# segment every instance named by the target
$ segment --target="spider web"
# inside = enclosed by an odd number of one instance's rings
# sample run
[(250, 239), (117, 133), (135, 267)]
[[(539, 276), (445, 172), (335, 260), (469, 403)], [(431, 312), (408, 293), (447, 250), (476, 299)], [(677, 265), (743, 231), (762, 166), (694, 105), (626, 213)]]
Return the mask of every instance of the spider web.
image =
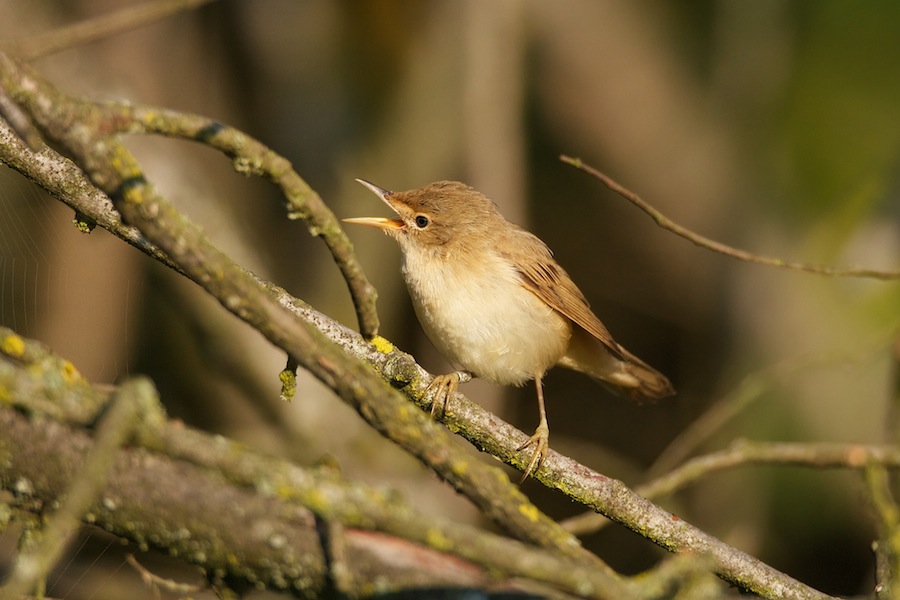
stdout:
[(129, 249), (98, 228), (90, 235), (84, 235), (74, 227), (72, 211), (9, 171), (0, 180), (0, 325), (11, 328), (21, 335), (46, 342), (53, 351), (70, 360), (90, 380), (96, 383), (113, 382), (129, 375), (127, 355), (129, 322), (133, 308), (132, 289), (138, 289), (142, 276), (136, 269), (128, 270)]
[[(136, 304), (142, 273), (115, 257), (115, 253), (135, 252), (99, 228), (87, 237), (72, 225), (73, 214), (69, 209), (12, 171), (0, 167), (0, 324), (23, 336), (47, 343), (53, 351), (68, 359), (92, 382), (111, 382), (128, 376), (128, 323)], [(196, 571), (185, 572), (183, 563), (169, 564), (152, 554), (147, 555), (106, 532), (86, 527), (73, 542), (69, 550), (50, 573), (46, 581), (46, 595), (51, 598), (81, 599), (128, 598), (179, 598), (179, 594), (148, 588), (139, 575), (126, 561), (127, 555), (136, 554), (139, 560), (169, 571), (176, 580), (197, 580)], [(22, 527), (14, 524), (0, 534), (0, 583), (12, 570)], [(205, 592), (194, 597), (212, 597)], [(117, 324), (106, 328), (103, 323)]]

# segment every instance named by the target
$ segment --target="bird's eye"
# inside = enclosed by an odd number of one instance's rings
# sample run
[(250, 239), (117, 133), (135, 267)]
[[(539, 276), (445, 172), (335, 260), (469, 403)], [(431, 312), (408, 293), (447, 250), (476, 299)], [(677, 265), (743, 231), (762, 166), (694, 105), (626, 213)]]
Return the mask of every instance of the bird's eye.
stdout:
[(430, 223), (429, 218), (424, 215), (420, 214), (416, 215), (414, 220), (415, 224), (419, 229), (423, 229), (427, 227)]

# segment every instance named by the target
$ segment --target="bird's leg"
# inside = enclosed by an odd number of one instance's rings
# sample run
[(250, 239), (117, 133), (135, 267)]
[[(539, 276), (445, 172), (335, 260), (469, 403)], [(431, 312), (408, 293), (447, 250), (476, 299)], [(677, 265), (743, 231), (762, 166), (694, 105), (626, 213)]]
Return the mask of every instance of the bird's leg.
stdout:
[(521, 481), (527, 479), (532, 472), (540, 466), (549, 448), (549, 428), (545, 410), (542, 386), (542, 374), (535, 377), (540, 419), (539, 424), (534, 434), (523, 444), (517, 448), (518, 452), (534, 444), (535, 448), (530, 461), (528, 464)]
[(450, 398), (457, 389), (459, 384), (468, 382), (472, 380), (473, 374), (467, 371), (456, 371), (456, 372), (444, 375), (435, 376), (426, 389), (426, 394), (431, 394), (432, 401), (430, 410), (432, 417), (436, 417), (440, 406), (440, 417), (447, 415), (447, 409)]

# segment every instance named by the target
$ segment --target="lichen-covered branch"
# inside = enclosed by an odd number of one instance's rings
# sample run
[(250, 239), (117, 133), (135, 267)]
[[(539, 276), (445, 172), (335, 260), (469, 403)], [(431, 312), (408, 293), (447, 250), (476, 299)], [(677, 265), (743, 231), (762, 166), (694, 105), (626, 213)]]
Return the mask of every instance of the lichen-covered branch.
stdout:
[[(605, 476), (555, 451), (551, 447), (535, 477), (549, 487), (559, 490), (574, 500), (587, 506), (606, 518), (623, 525), (669, 550), (691, 553), (708, 557), (715, 570), (723, 579), (768, 598), (792, 598), (809, 599), (830, 597), (801, 583), (737, 549), (733, 548), (657, 506), (619, 481)], [(354, 333), (309, 307), (295, 305), (294, 310), (314, 322), (331, 338), (340, 341), (349, 351), (371, 363), (385, 379), (404, 389), (421, 407), (429, 407), (430, 398), (424, 393), (431, 378), (411, 357), (382, 338), (376, 339), (376, 344), (367, 344)], [(451, 401), (449, 413), (443, 417), (445, 424), (481, 449), (520, 469), (526, 466), (530, 457), (515, 450), (528, 436), (457, 392)], [(289, 302), (286, 296), (281, 301)]]
[[(113, 397), (107, 410), (98, 424), (96, 441), (73, 474), (77, 474), (59, 503), (59, 507), (50, 517), (35, 544), (20, 551), (16, 558), (15, 568), (0, 590), (0, 598), (20, 598), (30, 593), (43, 582), (78, 530), (81, 521), (92, 505), (96, 504), (102, 491), (106, 488), (110, 473), (120, 448), (127, 440), (136, 426), (142, 408), (157, 400), (152, 385), (147, 379), (135, 379), (124, 383)], [(25, 443), (11, 446), (18, 449), (16, 453), (21, 454), (23, 449), (31, 446)]]
[[(176, 555), (213, 575), (213, 579), (229, 579), (232, 585), (252, 586), (258, 583), (275, 590), (289, 590), (300, 596), (313, 597), (327, 588), (328, 566), (319, 541), (314, 514), (300, 505), (224, 482), (217, 473), (138, 448), (118, 453), (101, 501), (91, 506), (86, 520), (129, 540)], [(0, 444), (7, 456), (0, 468), (0, 485), (9, 490), (17, 480), (21, 500), (51, 505), (67, 492), (93, 442), (86, 432), (51, 420), (37, 421), (6, 407), (0, 410)], [(451, 577), (441, 569), (429, 568), (429, 564), (447, 564), (422, 547), (359, 530), (345, 531), (345, 545), (355, 582), (362, 588), (373, 585), (386, 574), (394, 591), (421, 584), (448, 585), (455, 580), (477, 586), (486, 584), (485, 575), (473, 566), (454, 562)], [(392, 552), (378, 552), (380, 545), (389, 542)], [(394, 562), (395, 551), (404, 558)], [(17, 447), (28, 451), (9, 452)]]
[(98, 188), (114, 199), (114, 203), (125, 222), (133, 226), (193, 280), (218, 300), (225, 308), (255, 328), (348, 402), (370, 425), (423, 462), (468, 497), (493, 521), (518, 537), (557, 550), (567, 556), (577, 556), (596, 567), (604, 568), (598, 559), (581, 548), (579, 541), (538, 510), (498, 467), (473, 460), (456, 446), (454, 437), (420, 411), (411, 411), (407, 401), (373, 372), (371, 367), (346, 353), (311, 324), (284, 308), (272, 291), (214, 247), (202, 232), (174, 209), (144, 177), (139, 165), (114, 134), (120, 131), (122, 114), (114, 107), (111, 114), (107, 106), (67, 97), (29, 70), (0, 53), (0, 83), (30, 115), (45, 135), (70, 152)]
[[(93, 502), (87, 519), (118, 535), (183, 556), (209, 571), (278, 589), (320, 587), (321, 570), (329, 566), (320, 546), (314, 517), (341, 526), (335, 530), (358, 585), (371, 585), (376, 570), (357, 576), (359, 553), (369, 547), (392, 573), (391, 552), (378, 551), (380, 537), (366, 534), (361, 529), (378, 531), (395, 537), (382, 539), (404, 552), (415, 552), (398, 538), (434, 548), (448, 555), (438, 562), (429, 555), (410, 562), (412, 572), (392, 582), (401, 590), (413, 573), (428, 585), (450, 584), (447, 573), (431, 578), (431, 564), (451, 562), (450, 555), (465, 559), (463, 580), (451, 580), (456, 584), (485, 585), (488, 572), (528, 580), (587, 597), (623, 599), (642, 597), (639, 587), (557, 551), (544, 550), (439, 517), (420, 513), (394, 493), (347, 481), (328, 469), (305, 470), (287, 461), (259, 455), (244, 446), (165, 420), (154, 394), (152, 408), (144, 408), (133, 440), (137, 446), (117, 457), (101, 501)], [(82, 462), (93, 444), (86, 432), (95, 418), (77, 406), (82, 401), (99, 412), (107, 412), (108, 392), (90, 386), (68, 363), (37, 343), (0, 327), (0, 388), (9, 407), (0, 409), (0, 454), (9, 458), (0, 468), (0, 487), (17, 490), (28, 499), (50, 504), (83, 476)], [(254, 554), (263, 544), (270, 546), (262, 557)], [(247, 541), (240, 537), (243, 530), (250, 529)], [(303, 561), (314, 561), (309, 571)]]
[[(325, 242), (347, 283), (357, 314), (360, 330), (368, 339), (377, 334), (379, 325), (375, 304), (377, 293), (366, 277), (354, 253), (352, 244), (333, 213), (314, 190), (298, 175), (288, 160), (253, 138), (231, 127), (205, 117), (156, 108), (136, 106), (128, 103), (95, 103), (67, 98), (43, 84), (41, 93), (55, 95), (47, 123), (56, 126), (49, 133), (65, 137), (70, 143), (79, 144), (84, 154), (79, 161), (100, 189), (109, 194), (120, 191), (111, 187), (112, 181), (106, 183), (96, 180), (110, 175), (101, 173), (104, 159), (124, 158), (125, 147), (113, 142), (110, 148), (98, 142), (104, 138), (111, 141), (123, 133), (150, 133), (196, 141), (222, 152), (231, 159), (238, 173), (265, 177), (281, 188), (289, 218), (303, 220), (312, 235), (319, 237)], [(131, 165), (133, 173), (120, 172), (119, 182), (134, 186), (141, 174), (137, 165)], [(5, 73), (10, 74), (17, 70), (13, 61), (5, 56)], [(36, 83), (39, 76), (18, 71)]]
[(105, 105), (104, 110), (118, 113), (125, 131), (132, 133), (149, 133), (196, 141), (221, 151), (232, 160), (236, 170), (247, 175), (256, 175), (269, 179), (282, 190), (289, 219), (303, 219), (313, 236), (321, 237), (331, 252), (347, 283), (357, 314), (360, 330), (367, 339), (377, 334), (379, 325), (375, 304), (377, 296), (375, 289), (368, 281), (354, 253), (352, 244), (334, 215), (321, 198), (297, 173), (287, 159), (279, 155), (257, 140), (234, 128), (205, 117), (163, 109), (125, 104)]

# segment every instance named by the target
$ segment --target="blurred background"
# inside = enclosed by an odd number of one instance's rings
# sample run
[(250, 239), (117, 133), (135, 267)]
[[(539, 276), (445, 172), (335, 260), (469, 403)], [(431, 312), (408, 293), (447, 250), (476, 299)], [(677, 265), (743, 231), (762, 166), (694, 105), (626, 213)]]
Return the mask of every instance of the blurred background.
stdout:
[[(703, 250), (663, 230), (597, 181), (558, 160), (560, 153), (576, 156), (612, 176), (678, 222), (709, 237), (758, 253), (818, 263), (900, 269), (900, 4), (891, 1), (577, 0), (560, 1), (258, 0), (224, 1), (149, 26), (39, 60), (34, 66), (67, 92), (199, 113), (239, 127), (287, 157), (339, 217), (385, 215), (385, 208), (353, 179), (361, 176), (389, 189), (406, 190), (439, 179), (462, 179), (491, 197), (509, 219), (527, 227), (547, 242), (619, 342), (669, 376), (680, 393), (655, 405), (632, 406), (581, 375), (555, 370), (544, 380), (554, 449), (633, 486), (690, 455), (725, 447), (733, 440), (884, 442), (891, 388), (890, 346), (900, 324), (900, 284), (857, 279), (832, 279), (750, 265)], [(72, 213), (13, 171), (0, 167), (0, 323), (48, 344), (95, 382), (113, 382), (140, 372), (152, 375), (171, 415), (307, 464), (332, 456), (348, 476), (403, 491), (425, 510), (476, 521), (477, 513), (410, 458), (370, 431), (354, 412), (304, 373), (293, 404), (278, 401), (283, 355), (181, 278), (99, 229), (85, 237), (71, 225)], [(874, 528), (857, 474), (782, 467), (753, 467), (715, 475), (660, 503), (685, 519), (826, 593), (853, 594), (872, 590)], [(153, 182), (237, 261), (351, 327), (356, 326), (344, 283), (323, 245), (286, 217), (272, 185), (237, 175), (223, 156), (188, 142), (134, 137), (129, 142)], [(399, 250), (374, 229), (348, 231), (379, 294), (382, 333), (436, 373), (449, 369), (420, 331), (399, 274)], [(0, 0), (0, 40), (21, 39), (124, 6), (119, 0)], [(620, 527), (609, 527), (583, 540), (619, 571), (632, 574), (653, 566), (665, 553)], [(508, 389), (474, 381), (462, 391), (530, 434), (538, 422), (533, 388)], [(107, 572), (96, 568), (60, 574), (70, 597), (102, 597), (115, 587)], [(556, 519), (578, 514), (579, 507), (531, 482), (523, 490)], [(715, 425), (704, 425), (682, 453), (666, 449), (706, 412), (736, 407)], [(104, 555), (110, 542), (94, 534), (81, 552)]]

